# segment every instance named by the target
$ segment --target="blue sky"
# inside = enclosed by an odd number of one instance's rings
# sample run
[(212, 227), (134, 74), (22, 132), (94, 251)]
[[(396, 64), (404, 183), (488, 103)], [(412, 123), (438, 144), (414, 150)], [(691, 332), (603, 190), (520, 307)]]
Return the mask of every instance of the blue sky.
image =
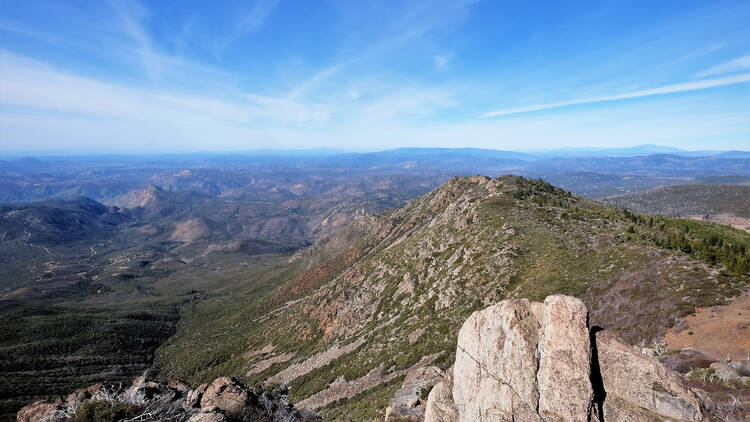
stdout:
[(139, 1), (0, 1), (0, 150), (100, 152), (227, 151), (266, 148), (333, 148), (372, 150), (406, 146), (462, 146), (522, 150), (577, 146), (625, 146), (655, 144), (692, 149), (750, 149), (750, 1), (635, 2), (631, 1), (551, 2), (444, 1), (331, 1), (271, 0), (206, 2), (181, 0)]

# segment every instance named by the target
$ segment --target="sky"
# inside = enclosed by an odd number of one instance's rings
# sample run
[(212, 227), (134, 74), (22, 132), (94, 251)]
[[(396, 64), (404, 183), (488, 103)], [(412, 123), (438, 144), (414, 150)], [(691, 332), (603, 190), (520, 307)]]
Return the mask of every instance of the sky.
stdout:
[(403, 147), (474, 147), (511, 150), (528, 150), (564, 147), (619, 147), (653, 144), (689, 149), (750, 149), (750, 1), (718, 1), (454, 1), (262, 0), (213, 2), (184, 0), (66, 1), (0, 0), (0, 151), (141, 152), (243, 151), (257, 149), (302, 149), (322, 147), (364, 151)]

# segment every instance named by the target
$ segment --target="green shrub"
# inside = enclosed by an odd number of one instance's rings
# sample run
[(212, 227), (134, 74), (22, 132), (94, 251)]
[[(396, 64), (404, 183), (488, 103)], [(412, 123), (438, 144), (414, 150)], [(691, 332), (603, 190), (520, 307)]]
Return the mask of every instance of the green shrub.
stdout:
[(114, 422), (126, 418), (131, 418), (138, 415), (142, 411), (141, 407), (117, 401), (112, 402), (106, 401), (92, 401), (85, 402), (79, 406), (71, 419), (72, 422)]
[(691, 371), (688, 375), (689, 379), (696, 381), (700, 381), (705, 383), (710, 382), (718, 382), (719, 380), (715, 373), (715, 370), (711, 368), (696, 368)]
[(421, 402), (426, 402), (429, 395), (433, 387), (434, 386), (428, 386), (426, 387), (421, 389), (419, 394), (419, 398)]

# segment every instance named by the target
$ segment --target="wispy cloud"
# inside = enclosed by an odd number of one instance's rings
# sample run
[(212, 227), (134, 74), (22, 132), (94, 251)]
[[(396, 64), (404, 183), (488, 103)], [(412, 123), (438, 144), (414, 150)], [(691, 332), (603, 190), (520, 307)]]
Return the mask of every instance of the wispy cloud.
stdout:
[(213, 49), (214, 54), (218, 57), (231, 43), (249, 34), (257, 31), (261, 29), (274, 10), (280, 2), (280, 0), (257, 0), (251, 8), (239, 17), (234, 26), (227, 34), (216, 42)]
[[(315, 89), (335, 75), (354, 65), (380, 60), (392, 52), (400, 49), (405, 45), (458, 22), (465, 18), (471, 8), (479, 0), (462, 0), (450, 2), (441, 2), (419, 1), (407, 2), (393, 11), (396, 18), (389, 20), (387, 25), (380, 27), (367, 38), (373, 39), (364, 48), (359, 45), (356, 52), (341, 60), (322, 69), (300, 83), (289, 93), (288, 98), (293, 99), (301, 98)], [(360, 18), (368, 21), (372, 19), (368, 11), (363, 9), (359, 4), (344, 2), (340, 5), (342, 13), (346, 14), (351, 19), (355, 14), (360, 17), (352, 20), (358, 23)], [(452, 59), (452, 55), (434, 55), (433, 60), (434, 67), (439, 70), (445, 69)]]
[(328, 109), (319, 105), (309, 105), (285, 99), (278, 99), (251, 94), (230, 99), (219, 96), (197, 95), (137, 88), (99, 81), (62, 72), (45, 63), (0, 51), (0, 66), (7, 75), (0, 81), (0, 105), (18, 107), (36, 112), (95, 118), (111, 118), (128, 121), (164, 121), (179, 122), (196, 121), (220, 123), (232, 125), (245, 125), (254, 120), (264, 120), (280, 122), (299, 122), (324, 121), (331, 114)]
[(238, 24), (235, 29), (235, 32), (240, 35), (259, 30), (276, 7), (279, 4), (280, 0), (258, 0), (250, 10)]
[[(579, 9), (559, 18), (582, 29), (571, 35), (535, 22), (506, 21), (499, 28), (489, 14), (538, 13), (539, 9), (484, 3), (475, 11), (475, 0), (411, 0), (407, 2), (366, 2), (332, 1), (319, 5), (287, 5), (277, 0), (249, 0), (235, 8), (216, 8), (201, 2), (184, 9), (142, 0), (106, 0), (102, 2), (60, 2), (31, 14), (28, 8), (8, 8), (0, 19), (0, 144), (42, 143), (80, 145), (79, 138), (96, 147), (104, 139), (121, 142), (124, 150), (137, 141), (147, 146), (164, 142), (177, 149), (188, 148), (187, 139), (204, 149), (231, 145), (280, 147), (312, 145), (380, 147), (403, 145), (470, 145), (502, 148), (505, 141), (527, 149), (532, 142), (578, 144), (616, 138), (623, 142), (684, 142), (688, 139), (732, 139), (747, 143), (748, 84), (704, 93), (700, 102), (687, 95), (665, 95), (750, 81), (750, 60), (746, 42), (735, 37), (742, 28), (741, 17), (750, 7), (702, 8), (689, 16), (635, 31), (621, 26), (601, 34), (598, 25), (583, 25), (590, 18), (599, 23), (622, 21), (617, 15), (603, 21), (598, 12), (580, 19)], [(622, 101), (602, 107), (571, 108), (571, 113), (527, 113), (534, 111), (651, 96), (649, 101)], [(588, 43), (577, 42), (588, 32), (597, 36)], [(299, 21), (314, 8), (314, 22)], [(480, 118), (525, 113), (517, 118)], [(709, 9), (719, 11), (708, 20), (704, 12)], [(555, 52), (538, 56), (535, 51)]]
[(329, 106), (318, 104), (307, 104), (283, 98), (278, 98), (255, 95), (248, 95), (247, 97), (258, 106), (257, 114), (265, 117), (292, 122), (314, 122), (321, 123), (327, 121), (330, 117), (332, 110)]
[(160, 75), (163, 69), (163, 63), (159, 54), (157, 53), (152, 40), (142, 22), (148, 15), (148, 11), (136, 1), (129, 2), (119, 1), (113, 1), (112, 4), (125, 34), (130, 37), (135, 44), (135, 49), (140, 60), (142, 68), (151, 78), (155, 78)]
[(350, 64), (350, 62), (346, 62), (344, 63), (340, 63), (326, 68), (316, 73), (303, 82), (297, 85), (288, 95), (288, 99), (296, 99), (302, 97), (323, 82)]
[(711, 76), (716, 75), (744, 71), (750, 69), (750, 54), (745, 56), (739, 57), (713, 67), (699, 73), (698, 74), (699, 77)]
[(710, 54), (723, 49), (728, 45), (724, 42), (720, 42), (715, 44), (695, 49), (687, 53), (680, 56), (673, 60), (666, 62), (672, 64), (676, 63), (680, 63), (693, 60)]
[(592, 97), (568, 101), (554, 103), (538, 104), (521, 107), (498, 110), (483, 114), (482, 117), (495, 117), (537, 111), (559, 108), (576, 105), (613, 101), (658, 95), (699, 90), (741, 83), (750, 82), (750, 73), (743, 74), (720, 78), (695, 81), (668, 85), (656, 88), (634, 91), (610, 96)]
[(430, 115), (441, 109), (455, 106), (455, 101), (451, 92), (439, 88), (401, 87), (398, 89), (387, 92), (371, 100), (355, 110), (358, 115), (356, 119), (366, 127), (368, 122), (381, 122), (386, 120), (421, 117)]
[(436, 70), (444, 70), (452, 59), (452, 57), (448, 55), (435, 55), (431, 58), (433, 58), (433, 64)]

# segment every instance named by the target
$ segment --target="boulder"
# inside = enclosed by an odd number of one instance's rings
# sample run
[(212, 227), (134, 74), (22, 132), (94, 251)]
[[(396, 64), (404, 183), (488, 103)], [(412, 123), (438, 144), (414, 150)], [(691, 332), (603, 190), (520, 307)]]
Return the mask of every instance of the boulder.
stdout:
[(66, 404), (70, 406), (77, 406), (96, 395), (97, 392), (102, 388), (102, 384), (98, 383), (88, 387), (76, 390), (68, 395), (65, 401)]
[[(24, 422), (59, 422), (70, 420), (68, 416), (76, 406), (91, 400), (104, 400), (135, 405), (147, 412), (136, 416), (136, 420), (173, 420), (199, 422), (223, 422), (233, 420), (288, 422), (296, 422), (304, 419), (290, 401), (286, 389), (276, 389), (272, 391), (254, 391), (246, 389), (234, 378), (220, 377), (210, 384), (204, 384), (193, 390), (184, 382), (171, 382), (166, 385), (150, 381), (146, 381), (144, 377), (137, 377), (132, 385), (125, 389), (109, 386), (103, 395), (101, 383), (70, 393), (66, 402), (59, 399), (53, 402), (47, 401), (39, 401), (23, 408), (17, 414), (17, 420)], [(315, 414), (307, 414), (308, 419), (312, 420)]]
[(190, 385), (183, 381), (172, 381), (168, 382), (167, 386), (172, 389), (179, 392), (180, 394), (184, 396), (191, 390)]
[(447, 371), (443, 380), (434, 385), (428, 397), (425, 410), (425, 422), (452, 422), (458, 420), (458, 415), (452, 393), (453, 383), (452, 372), (452, 368)]
[(525, 415), (533, 419), (539, 398), (536, 380), (536, 369), (540, 365), (537, 351), (540, 323), (529, 302), (525, 300), (503, 301), (486, 309), (473, 313), (463, 325), (459, 332), (454, 370), (453, 399), (459, 412), (459, 420), (463, 422), (493, 420), (502, 421)]
[(206, 390), (209, 384), (202, 384), (193, 390), (190, 390), (187, 394), (183, 406), (186, 409), (195, 408), (200, 407), (200, 403), (203, 396), (203, 394)]
[(186, 422), (226, 422), (227, 418), (221, 413), (215, 412), (199, 412), (190, 417)]
[(38, 401), (24, 407), (17, 412), (17, 422), (28, 422), (53, 421), (58, 420), (55, 416), (62, 403), (60, 400), (54, 402), (42, 401)]
[(700, 421), (704, 419), (703, 407), (697, 394), (685, 386), (678, 375), (665, 367), (656, 359), (643, 354), (617, 337), (613, 332), (599, 331), (595, 335), (599, 366), (606, 396), (603, 404), (604, 418), (607, 422), (630, 421), (672, 420), (687, 421)]
[(424, 418), (424, 406), (420, 399), (421, 394), (424, 389), (431, 387), (444, 378), (444, 375), (442, 370), (435, 366), (424, 366), (412, 369), (407, 374), (400, 389), (396, 391), (388, 406), (389, 412), (389, 417), (385, 419), (388, 421), (398, 418), (403, 418), (414, 417), (420, 420)]
[(587, 421), (628, 422), (664, 421), (708, 421), (704, 397), (682, 384), (680, 376), (665, 367), (656, 359), (625, 343), (614, 334), (588, 327), (588, 310), (580, 300), (567, 296), (555, 295), (547, 298), (543, 304), (519, 300), (507, 300), (471, 315), (460, 329), (453, 375), (435, 385), (428, 398), (425, 413), (425, 422), (509, 421), (518, 422)]
[(125, 390), (124, 395), (125, 399), (130, 402), (136, 402), (150, 400), (157, 396), (164, 394), (171, 393), (171, 389), (165, 385), (151, 381), (146, 381), (145, 376), (140, 376), (135, 379), (129, 388)]
[(220, 409), (229, 416), (241, 416), (246, 410), (248, 402), (248, 393), (240, 383), (235, 378), (223, 377), (219, 377), (210, 384), (202, 395), (200, 402), (201, 409), (216, 407)]
[(588, 310), (581, 300), (568, 296), (554, 295), (546, 298), (539, 342), (539, 368), (536, 376), (539, 392), (539, 412), (546, 421), (584, 421), (589, 417), (593, 398), (593, 390), (590, 378), (591, 364), (591, 349), (588, 322)]

